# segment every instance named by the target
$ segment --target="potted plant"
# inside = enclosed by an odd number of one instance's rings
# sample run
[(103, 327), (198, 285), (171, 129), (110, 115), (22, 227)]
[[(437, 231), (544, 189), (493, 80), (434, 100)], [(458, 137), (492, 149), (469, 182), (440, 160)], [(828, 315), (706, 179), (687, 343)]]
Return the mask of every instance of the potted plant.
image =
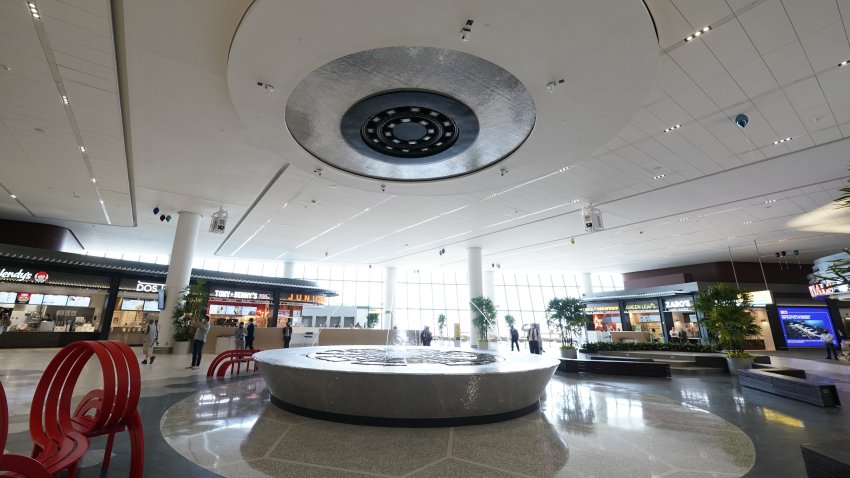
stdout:
[(376, 325), (379, 320), (379, 316), (378, 313), (368, 313), (366, 319), (366, 328), (372, 328)]
[(700, 293), (694, 301), (694, 307), (704, 314), (703, 324), (711, 337), (721, 349), (725, 350), (730, 373), (737, 374), (738, 369), (746, 369), (752, 367), (753, 356), (744, 351), (747, 337), (760, 334), (761, 329), (753, 320), (751, 295), (748, 291), (725, 284), (714, 284), (707, 290)]
[(474, 298), (470, 301), (473, 314), (472, 324), (478, 332), (478, 349), (488, 349), (488, 330), (495, 324), (497, 315), (496, 309), (493, 301), (489, 298), (480, 296)]
[(191, 323), (193, 319), (201, 319), (206, 311), (209, 294), (206, 288), (205, 281), (201, 279), (194, 284), (190, 283), (186, 288), (181, 291), (180, 299), (175, 306), (172, 312), (172, 319), (174, 327), (174, 333), (173, 337), (174, 343), (173, 354), (187, 354), (189, 351), (189, 343), (194, 334), (193, 328)]
[(547, 325), (558, 332), (561, 344), (560, 348), (562, 357), (575, 359), (577, 356), (577, 352), (574, 342), (574, 337), (580, 334), (586, 325), (585, 304), (581, 299), (573, 298), (553, 298), (549, 303), (546, 310)]
[(447, 318), (445, 314), (440, 314), (437, 319), (438, 329), (441, 340), (442, 340), (444, 336), (443, 331), (444, 330), (446, 326)]
[(507, 326), (508, 326), (508, 330), (515, 325), (515, 318), (511, 315), (509, 314), (504, 316), (504, 320)]

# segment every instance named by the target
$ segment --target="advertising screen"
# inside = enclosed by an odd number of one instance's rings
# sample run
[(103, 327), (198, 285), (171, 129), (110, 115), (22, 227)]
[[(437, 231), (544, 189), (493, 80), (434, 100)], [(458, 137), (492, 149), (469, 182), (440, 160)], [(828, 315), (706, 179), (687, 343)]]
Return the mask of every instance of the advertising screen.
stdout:
[(0, 292), (0, 304), (13, 304), (16, 302), (18, 294), (15, 292)]
[(17, 294), (16, 304), (29, 304), (30, 298), (30, 293), (22, 292), (21, 292)]
[(829, 331), (835, 337), (835, 332), (827, 308), (799, 307), (780, 307), (778, 309), (783, 332), (788, 347), (820, 347), (824, 345), (819, 336), (825, 331)]
[(158, 305), (158, 301), (154, 300), (146, 300), (145, 302), (144, 300), (144, 305), (143, 310), (145, 311), (154, 312), (158, 312), (159, 310)]
[(209, 309), (209, 315), (226, 315), (226, 307), (225, 305), (215, 304), (210, 304)]
[(31, 305), (40, 305), (43, 303), (44, 295), (42, 294), (30, 294), (29, 301), (28, 303)]
[(88, 307), (90, 303), (91, 298), (83, 296), (69, 296), (66, 306), (77, 307)]
[(127, 311), (142, 310), (144, 305), (144, 301), (136, 299), (124, 299), (121, 306), (121, 310)]
[(52, 305), (65, 306), (68, 300), (68, 296), (64, 295), (44, 295), (43, 300), (43, 305)]

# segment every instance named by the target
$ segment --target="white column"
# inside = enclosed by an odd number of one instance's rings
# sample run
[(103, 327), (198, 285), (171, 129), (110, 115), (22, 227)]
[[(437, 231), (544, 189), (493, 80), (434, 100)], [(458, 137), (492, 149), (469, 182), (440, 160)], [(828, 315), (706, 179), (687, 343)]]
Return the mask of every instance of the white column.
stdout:
[[(499, 304), (496, 303), (495, 292), (495, 284), (494, 280), (495, 272), (494, 270), (487, 270), (483, 272), (483, 295), (492, 300), (498, 312), (499, 308)], [(497, 316), (493, 332), (500, 336), (500, 318), (497, 313)]]
[[(471, 247), (467, 249), (468, 255), (468, 267), (469, 289), (469, 295), (470, 299), (484, 295), (483, 292), (483, 281), (481, 259), (482, 261), (481, 247)], [(472, 306), (470, 302), (467, 307), (470, 311), (470, 343), (472, 348), (478, 348), (479, 334), (472, 324), (472, 320), (476, 313), (472, 311)]]
[(166, 347), (173, 346), (173, 319), (172, 312), (180, 298), (181, 292), (189, 283), (191, 274), (194, 251), (199, 230), (201, 215), (193, 212), (179, 211), (178, 218), (167, 274), (165, 290), (166, 297), (165, 308), (161, 315), (164, 320), (159, 320), (159, 337), (160, 345)]
[(384, 315), (383, 313), (382, 324), (386, 329), (391, 329), (395, 324), (394, 309), (395, 311), (396, 278), (396, 271), (395, 267), (386, 267), (385, 272)]
[(284, 266), (283, 277), (286, 278), (293, 278), (294, 270), (294, 261), (286, 261), (284, 262)]
[(581, 292), (582, 296), (593, 293), (592, 280), (591, 273), (585, 271), (582, 275), (582, 283)]

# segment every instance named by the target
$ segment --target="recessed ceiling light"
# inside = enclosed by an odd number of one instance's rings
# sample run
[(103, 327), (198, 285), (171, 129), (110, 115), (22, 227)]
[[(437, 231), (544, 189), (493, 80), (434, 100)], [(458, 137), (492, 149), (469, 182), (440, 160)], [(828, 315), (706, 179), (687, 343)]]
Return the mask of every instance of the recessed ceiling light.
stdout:
[(726, 239), (729, 240), (731, 240), (736, 238), (736, 236), (730, 236)]
[(793, 137), (788, 137), (786, 138), (774, 141), (773, 144), (776, 145), (787, 142), (793, 139), (791, 138)]
[(680, 218), (679, 220), (682, 221), (686, 221), (690, 218), (686, 217), (682, 217), (684, 218)]
[(68, 97), (66, 95), (62, 95), (61, 98), (63, 104), (68, 105), (69, 103)]
[(675, 130), (680, 128), (681, 127), (680, 123), (665, 129), (664, 132), (667, 133)]
[(764, 204), (769, 204), (774, 203), (778, 200), (774, 199), (772, 199), (764, 201)]
[(97, 178), (91, 178), (91, 182), (94, 183), (98, 182), (96, 180), (96, 179)]
[(2, 67), (2, 69), (6, 71), (10, 71), (12, 70), (11, 66), (6, 65), (4, 64), (0, 64), (0, 67)]
[(84, 153), (86, 152), (86, 150), (84, 146), (80, 146), (80, 151)]
[(746, 225), (752, 224), (753, 221), (745, 221), (741, 224)]
[(845, 60), (838, 64), (839, 68), (840, 67), (846, 66), (850, 60)]
[(679, 237), (682, 235), (679, 233), (675, 233), (677, 234), (673, 234), (673, 237)]
[(689, 42), (699, 37), (703, 34), (711, 30), (711, 26), (706, 26), (696, 31), (684, 39), (686, 41), (684, 42)]
[(570, 169), (570, 166), (566, 166), (559, 169), (558, 172), (564, 172)]
[(13, 199), (17, 199), (17, 196), (14, 194), (10, 194), (10, 197)]
[(665, 177), (667, 175), (663, 174), (661, 174), (653, 177), (651, 178), (654, 180), (660, 179)]

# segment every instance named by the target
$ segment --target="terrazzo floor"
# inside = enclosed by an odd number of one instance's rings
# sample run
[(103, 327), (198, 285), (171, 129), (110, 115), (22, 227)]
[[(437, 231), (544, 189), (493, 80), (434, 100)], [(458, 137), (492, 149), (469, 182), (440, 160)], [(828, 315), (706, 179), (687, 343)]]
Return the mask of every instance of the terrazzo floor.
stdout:
[[(145, 477), (358, 477), (362, 476), (459, 477), (763, 477), (805, 477), (799, 443), (850, 437), (850, 422), (840, 409), (826, 409), (739, 387), (734, 376), (722, 376), (652, 379), (556, 374), (548, 385), (539, 410), (521, 418), (496, 424), (453, 428), (399, 429), (338, 424), (293, 415), (270, 404), (268, 390), (259, 375), (210, 381), (203, 374), (213, 356), (206, 354), (201, 370), (185, 370), (188, 356), (160, 356), (153, 366), (142, 366), (143, 388), (139, 407), (145, 431), (146, 452)], [(27, 425), (28, 405), (41, 372), (56, 350), (0, 350), (0, 377), (10, 399), (10, 434), (7, 450), (25, 455), (31, 446)], [(117, 437), (110, 470), (100, 473), (104, 440), (94, 440), (79, 476), (127, 476), (129, 441), (123, 433)], [(95, 373), (86, 373), (78, 386), (79, 396), (99, 382)], [(850, 403), (847, 387), (838, 391), (846, 403)], [(819, 367), (818, 373), (828, 376), (831, 371)]]

